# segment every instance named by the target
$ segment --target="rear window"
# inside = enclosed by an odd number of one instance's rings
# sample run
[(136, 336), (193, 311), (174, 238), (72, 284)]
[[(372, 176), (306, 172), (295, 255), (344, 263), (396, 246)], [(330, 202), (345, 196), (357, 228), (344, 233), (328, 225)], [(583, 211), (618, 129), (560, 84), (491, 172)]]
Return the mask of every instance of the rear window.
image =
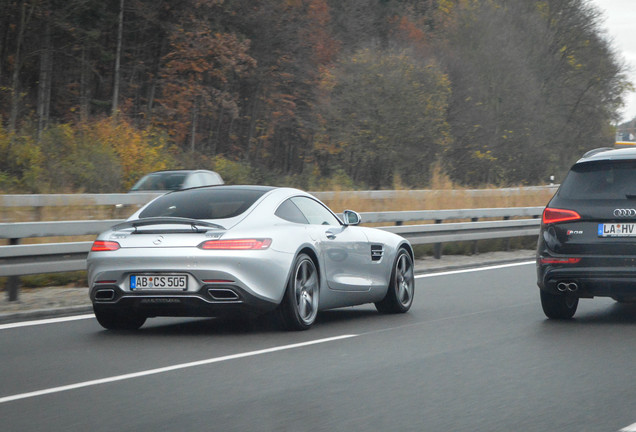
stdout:
[(170, 216), (197, 219), (223, 219), (235, 217), (243, 213), (255, 203), (268, 190), (240, 189), (225, 189), (208, 188), (187, 190), (168, 194), (158, 198), (140, 213), (139, 218)]
[(636, 161), (602, 161), (591, 163), (583, 163), (573, 166), (563, 182), (559, 191), (559, 196), (568, 199), (625, 199), (627, 195), (636, 196)]

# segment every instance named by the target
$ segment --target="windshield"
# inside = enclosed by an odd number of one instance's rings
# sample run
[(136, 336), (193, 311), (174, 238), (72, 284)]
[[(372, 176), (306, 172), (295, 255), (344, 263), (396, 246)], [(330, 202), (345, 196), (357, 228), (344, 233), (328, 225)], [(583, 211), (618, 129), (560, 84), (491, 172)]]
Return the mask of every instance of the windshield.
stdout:
[(188, 173), (172, 172), (165, 172), (163, 173), (156, 173), (150, 174), (144, 177), (131, 188), (131, 191), (141, 191), (164, 190), (179, 190), (182, 186)]
[(139, 214), (139, 218), (158, 217), (169, 216), (202, 220), (211, 219), (225, 219), (234, 217), (243, 213), (255, 203), (267, 190), (263, 189), (242, 189), (206, 188), (204, 189), (193, 189), (167, 194), (155, 200)]
[(563, 182), (559, 191), (559, 196), (569, 199), (623, 199), (628, 195), (636, 195), (636, 161), (605, 161), (590, 163), (582, 163), (574, 166), (570, 171)]

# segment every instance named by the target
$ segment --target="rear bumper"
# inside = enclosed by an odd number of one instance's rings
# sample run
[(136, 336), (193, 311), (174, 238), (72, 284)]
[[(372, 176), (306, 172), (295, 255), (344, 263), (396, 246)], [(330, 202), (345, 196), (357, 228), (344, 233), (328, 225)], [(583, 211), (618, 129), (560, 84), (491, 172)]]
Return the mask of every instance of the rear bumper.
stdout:
[[(619, 298), (636, 298), (636, 266), (625, 265), (607, 266), (595, 266), (587, 264), (579, 265), (547, 265), (537, 262), (537, 284), (543, 290), (554, 294), (558, 294), (566, 292), (583, 298), (589, 298), (597, 296)], [(585, 260), (589, 263), (589, 258)]]
[(133, 293), (124, 291), (116, 285), (101, 285), (91, 288), (91, 300), (95, 309), (100, 310), (123, 310), (147, 317), (164, 316), (195, 317), (207, 317), (230, 316), (244, 313), (253, 314), (258, 314), (270, 311), (276, 308), (277, 304), (255, 296), (235, 285), (204, 285), (198, 292), (188, 292), (170, 293), (158, 291), (145, 291), (141, 293)]

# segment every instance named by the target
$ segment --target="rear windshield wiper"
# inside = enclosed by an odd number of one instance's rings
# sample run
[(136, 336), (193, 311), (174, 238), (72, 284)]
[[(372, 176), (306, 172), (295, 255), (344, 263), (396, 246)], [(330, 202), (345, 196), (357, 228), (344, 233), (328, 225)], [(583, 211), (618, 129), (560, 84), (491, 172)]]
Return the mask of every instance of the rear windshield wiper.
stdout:
[(626, 198), (631, 199), (636, 199), (636, 192), (634, 193), (627, 193), (625, 194)]
[(138, 227), (156, 225), (170, 224), (189, 225), (191, 226), (193, 232), (207, 232), (211, 228), (225, 230), (226, 228), (218, 224), (195, 219), (175, 217), (149, 217), (140, 219), (123, 222), (112, 227), (113, 230), (119, 230), (127, 228), (134, 228), (136, 233)]

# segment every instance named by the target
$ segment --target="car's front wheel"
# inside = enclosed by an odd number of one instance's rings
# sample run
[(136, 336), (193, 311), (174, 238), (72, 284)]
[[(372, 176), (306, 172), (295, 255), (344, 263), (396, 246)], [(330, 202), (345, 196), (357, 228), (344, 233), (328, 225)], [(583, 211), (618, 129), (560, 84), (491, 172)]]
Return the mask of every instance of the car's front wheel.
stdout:
[(541, 303), (544, 313), (548, 318), (555, 319), (569, 319), (573, 317), (577, 309), (579, 301), (578, 297), (565, 294), (552, 294), (543, 290), (540, 290)]
[(398, 253), (393, 265), (390, 283), (385, 297), (379, 302), (375, 303), (376, 309), (382, 313), (403, 313), (408, 311), (413, 303), (415, 282), (414, 275), (413, 262), (411, 256), (405, 249), (401, 248)]
[(145, 322), (147, 317), (132, 313), (128, 313), (94, 307), (94, 311), (96, 318), (100, 325), (106, 329), (113, 330), (138, 330)]
[(315, 320), (318, 312), (319, 298), (319, 275), (314, 261), (307, 254), (300, 254), (295, 260), (292, 270), (280, 308), (280, 312), (283, 323), (286, 328), (292, 330), (305, 330), (311, 327)]

